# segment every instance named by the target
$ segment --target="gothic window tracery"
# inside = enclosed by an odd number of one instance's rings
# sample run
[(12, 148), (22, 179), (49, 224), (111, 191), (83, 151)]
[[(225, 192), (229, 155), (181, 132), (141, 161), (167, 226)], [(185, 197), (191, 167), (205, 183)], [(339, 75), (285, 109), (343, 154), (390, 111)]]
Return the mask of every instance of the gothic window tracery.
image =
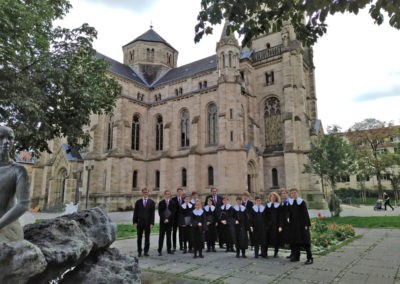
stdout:
[(161, 115), (160, 114), (157, 118), (156, 127), (156, 150), (158, 151), (163, 150), (163, 119)]
[(190, 144), (190, 129), (189, 114), (188, 110), (184, 110), (181, 114), (181, 147), (188, 147)]
[(112, 115), (110, 116), (109, 116), (107, 132), (107, 150), (111, 150), (113, 147), (113, 135), (114, 119)]
[(211, 104), (208, 108), (208, 144), (213, 145), (217, 143), (217, 108), (215, 104)]
[(264, 110), (265, 135), (265, 147), (276, 146), (281, 146), (283, 143), (283, 129), (281, 119), (280, 103), (278, 99), (274, 97), (270, 97), (265, 101)]
[(135, 115), (133, 116), (132, 125), (131, 149), (134, 150), (139, 150), (140, 142), (140, 120), (138, 115)]

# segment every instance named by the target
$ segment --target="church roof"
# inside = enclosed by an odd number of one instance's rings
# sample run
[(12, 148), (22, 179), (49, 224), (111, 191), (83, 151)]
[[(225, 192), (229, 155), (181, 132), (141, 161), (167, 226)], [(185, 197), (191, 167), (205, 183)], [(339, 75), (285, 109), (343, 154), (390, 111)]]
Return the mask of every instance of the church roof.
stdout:
[(65, 155), (69, 162), (70, 161), (83, 160), (82, 156), (81, 156), (80, 152), (75, 149), (70, 148), (67, 144), (62, 144), (61, 147)]
[(183, 78), (192, 76), (199, 73), (211, 70), (216, 70), (217, 66), (217, 60), (216, 55), (212, 55), (203, 59), (187, 64), (177, 68), (171, 69), (162, 77), (152, 85), (155, 86), (160, 85), (171, 81), (176, 80)]
[(140, 76), (129, 66), (121, 63), (113, 59), (102, 54), (97, 52), (96, 57), (100, 59), (104, 59), (110, 63), (109, 71), (120, 76), (125, 78), (147, 86), (148, 86), (147, 82)]
[(157, 33), (151, 28), (150, 29), (132, 41), (127, 44), (122, 47), (124, 47), (128, 45), (138, 41), (149, 42), (155, 42), (162, 43), (166, 45), (176, 51), (176, 49), (174, 48), (164, 39)]

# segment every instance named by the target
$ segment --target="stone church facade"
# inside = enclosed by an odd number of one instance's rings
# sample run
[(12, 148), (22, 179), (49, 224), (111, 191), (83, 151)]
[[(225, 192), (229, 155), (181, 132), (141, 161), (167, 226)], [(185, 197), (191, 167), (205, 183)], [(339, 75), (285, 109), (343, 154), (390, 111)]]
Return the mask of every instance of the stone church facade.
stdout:
[(178, 52), (152, 28), (123, 47), (123, 64), (101, 54), (97, 55), (110, 62), (109, 74), (120, 82), (122, 90), (112, 114), (103, 116), (93, 115), (87, 130), (91, 133), (92, 140), (88, 148), (80, 152), (69, 152), (66, 144), (60, 139), (51, 142), (52, 154), (43, 154), (34, 168), (32, 179), (32, 206), (50, 208), (60, 203), (75, 201), (88, 202), (89, 207), (105, 203), (110, 210), (126, 209), (133, 205), (143, 187), (147, 187), (155, 199), (162, 196), (163, 190), (170, 189), (173, 193), (180, 186), (188, 193), (196, 191), (202, 196), (208, 194), (211, 186), (215, 186), (221, 194), (235, 195), (247, 190), (253, 195), (264, 195), (282, 187), (297, 187), (312, 208), (320, 208), (325, 206), (320, 185), (314, 176), (302, 172), (312, 138), (322, 131), (317, 112), (312, 50), (301, 45), (291, 27), (287, 26), (280, 32), (270, 34), (254, 39), (252, 49), (241, 49), (236, 38), (223, 32), (216, 46), (216, 53), (206, 58), (178, 67)]

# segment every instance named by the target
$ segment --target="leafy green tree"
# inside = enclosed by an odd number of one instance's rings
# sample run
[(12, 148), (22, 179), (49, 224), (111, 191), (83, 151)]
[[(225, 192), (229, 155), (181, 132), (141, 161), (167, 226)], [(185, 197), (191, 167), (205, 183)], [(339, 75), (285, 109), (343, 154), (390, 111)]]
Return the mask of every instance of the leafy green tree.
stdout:
[(396, 152), (392, 153), (387, 153), (382, 156), (382, 158), (386, 164), (387, 167), (385, 168), (384, 173), (388, 178), (389, 179), (397, 202), (400, 200), (400, 196), (399, 192), (400, 188), (400, 152)]
[(97, 35), (96, 30), (86, 24), (71, 30), (53, 26), (53, 21), (62, 18), (71, 7), (69, 0), (1, 0), (0, 5), (0, 122), (5, 123), (16, 131), (17, 149), (33, 149), (37, 151), (48, 150), (47, 141), (62, 136), (67, 137), (69, 145), (73, 147), (80, 147), (86, 145), (90, 140), (89, 134), (83, 131), (83, 126), (89, 123), (90, 114), (99, 114), (111, 111), (115, 103), (115, 99), (120, 92), (120, 87), (115, 79), (107, 75), (108, 65), (105, 61), (96, 57), (96, 52), (91, 44)]
[(330, 186), (334, 189), (336, 188), (337, 178), (341, 176), (346, 176), (352, 174), (355, 168), (354, 159), (355, 155), (355, 151), (347, 141), (343, 139), (340, 133), (330, 133), (332, 134), (324, 135), (321, 137), (313, 144), (309, 153), (308, 154), (308, 163), (304, 165), (304, 172), (311, 173), (317, 175), (320, 179), (324, 189), (324, 182), (328, 182)]
[(382, 178), (385, 171), (390, 165), (382, 153), (386, 150), (386, 142), (389, 137), (396, 133), (397, 129), (393, 128), (391, 124), (371, 118), (370, 118), (354, 124), (346, 134), (347, 137), (358, 151), (358, 164), (362, 165), (369, 172), (374, 174), (377, 178), (379, 196), (382, 197), (383, 192), (382, 183)]
[(340, 0), (336, 1), (326, 0), (305, 0), (301, 1), (285, 0), (262, 0), (258, 1), (248, 0), (236, 1), (238, 0), (201, 0), (201, 9), (197, 17), (198, 22), (195, 28), (195, 42), (200, 41), (204, 34), (211, 34), (213, 30), (213, 25), (219, 24), (226, 18), (229, 22), (228, 33), (236, 31), (241, 37), (243, 34), (242, 46), (249, 45), (252, 38), (270, 31), (279, 31), (285, 22), (290, 22), (294, 28), (298, 38), (304, 43), (309, 46), (315, 43), (327, 30), (326, 19), (328, 15), (348, 12), (357, 15), (360, 10), (368, 8), (371, 16), (375, 23), (379, 25), (383, 23), (386, 14), (389, 19), (389, 24), (395, 28), (400, 29), (400, 1), (396, 0), (391, 1), (379, 0)]

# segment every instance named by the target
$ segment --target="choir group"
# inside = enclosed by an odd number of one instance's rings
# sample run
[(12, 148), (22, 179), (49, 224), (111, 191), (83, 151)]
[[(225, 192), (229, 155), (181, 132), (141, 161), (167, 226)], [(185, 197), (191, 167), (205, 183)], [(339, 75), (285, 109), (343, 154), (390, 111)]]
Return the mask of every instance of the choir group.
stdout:
[[(268, 248), (273, 248), (273, 257), (278, 257), (279, 248), (289, 245), (291, 253), (287, 257), (293, 262), (299, 261), (301, 248), (306, 251), (307, 257), (305, 264), (313, 264), (313, 259), (311, 251), (310, 222), (308, 211), (305, 201), (299, 197), (299, 193), (296, 188), (280, 190), (280, 195), (275, 192), (269, 193), (266, 205), (258, 195), (253, 202), (249, 200), (250, 195), (247, 191), (235, 198), (235, 204), (231, 206), (228, 196), (218, 196), (216, 188), (211, 188), (211, 194), (206, 197), (204, 204), (199, 200), (196, 191), (189, 195), (183, 195), (183, 188), (178, 188), (176, 196), (172, 198), (169, 190), (164, 190), (164, 198), (158, 204), (158, 213), (160, 218), (158, 252), (158, 256), (162, 255), (164, 241), (166, 237), (167, 254), (174, 254), (177, 249), (177, 242), (183, 254), (192, 253), (194, 258), (204, 258), (203, 250), (206, 246), (206, 252), (216, 252), (216, 243), (227, 252), (236, 252), (236, 257), (246, 257), (246, 251), (250, 245), (254, 250), (254, 257), (268, 258)], [(143, 251), (145, 256), (149, 256), (150, 240), (150, 231), (154, 224), (156, 203), (149, 196), (148, 189), (142, 189), (143, 198), (136, 200), (133, 217), (133, 223), (137, 228), (137, 242), (138, 256), (141, 257)], [(142, 244), (143, 232), (145, 236), (144, 249), (142, 250)]]

